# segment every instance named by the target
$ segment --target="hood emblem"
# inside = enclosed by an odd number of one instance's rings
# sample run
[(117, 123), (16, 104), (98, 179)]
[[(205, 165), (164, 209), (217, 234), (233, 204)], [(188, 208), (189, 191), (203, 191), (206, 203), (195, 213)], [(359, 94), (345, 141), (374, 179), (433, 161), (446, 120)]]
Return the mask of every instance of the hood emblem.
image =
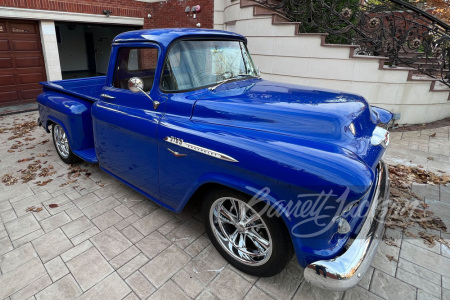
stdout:
[(196, 145), (184, 142), (184, 140), (182, 139), (171, 136), (169, 136), (164, 138), (165, 141), (184, 148), (188, 149), (219, 159), (231, 162), (238, 162), (237, 160), (225, 154), (209, 149)]

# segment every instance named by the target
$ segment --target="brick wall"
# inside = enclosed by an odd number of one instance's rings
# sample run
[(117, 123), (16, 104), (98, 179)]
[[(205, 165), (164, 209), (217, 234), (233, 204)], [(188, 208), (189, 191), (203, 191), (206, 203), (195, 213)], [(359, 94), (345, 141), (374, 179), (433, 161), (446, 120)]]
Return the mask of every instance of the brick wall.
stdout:
[[(95, 14), (102, 14), (104, 9), (108, 9), (112, 11), (112, 15), (119, 16), (145, 18), (144, 28), (192, 27), (195, 27), (197, 23), (201, 23), (201, 28), (213, 28), (213, 22), (214, 0), (169, 0), (153, 3), (149, 3), (132, 0), (35, 0), (0, 0), (0, 6), (5, 6), (21, 8), (63, 11), (80, 13)], [(188, 6), (192, 7), (199, 4), (202, 8), (201, 12), (197, 13), (197, 19), (193, 18), (192, 14), (186, 14), (184, 9)], [(146, 16), (151, 13), (152, 19)]]
[(114, 15), (132, 17), (143, 17), (144, 12), (148, 6), (148, 3), (130, 0), (75, 0), (77, 1), (69, 0), (2, 0), (0, 3), (1, 6), (5, 6), (23, 8), (49, 10), (94, 14), (102, 14), (104, 9), (108, 9), (112, 11)]
[[(201, 28), (213, 28), (214, 6), (214, 0), (167, 0), (167, 1), (152, 3), (148, 5), (152, 18), (146, 18), (145, 23), (145, 28), (155, 28), (188, 27), (196, 27), (196, 23), (201, 23)], [(193, 18), (193, 13), (185, 13), (185, 9), (187, 6), (191, 7), (195, 5), (201, 5), (201, 11), (196, 14), (196, 19)]]

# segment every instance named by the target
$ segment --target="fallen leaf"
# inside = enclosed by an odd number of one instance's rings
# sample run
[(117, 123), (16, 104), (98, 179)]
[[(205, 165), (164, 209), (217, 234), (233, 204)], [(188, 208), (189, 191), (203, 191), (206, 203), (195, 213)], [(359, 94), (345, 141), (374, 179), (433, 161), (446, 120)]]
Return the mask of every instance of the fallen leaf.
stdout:
[(410, 232), (406, 231), (405, 234), (405, 235), (409, 237), (418, 238), (417, 236)]
[(58, 204), (50, 204), (49, 207), (52, 208), (57, 208), (58, 206)]
[(28, 121), (26, 122), (12, 125), (14, 126), (12, 127), (3, 129), (3, 132), (8, 131), (13, 133), (14, 134), (7, 139), (9, 140), (13, 140), (24, 137), (26, 135), (27, 135), (33, 130), (37, 128), (37, 122), (35, 121)]
[(27, 170), (23, 170), (26, 171), (21, 173), (25, 174), (21, 176), (22, 182), (22, 183), (26, 183), (30, 181), (35, 179), (36, 175), (36, 174), (31, 171)]
[(35, 159), (35, 157), (31, 157), (23, 159), (16, 161), (19, 163), (29, 161), (31, 161)]
[(394, 247), (399, 247), (396, 243), (394, 239), (391, 237), (384, 239), (384, 241), (387, 245), (396, 246)]
[(387, 255), (386, 253), (386, 257), (387, 257), (389, 261), (393, 261), (398, 262), (398, 260), (393, 257), (395, 256)]
[(435, 137), (436, 135), (436, 133), (434, 133), (429, 136), (431, 137)]
[(48, 180), (41, 182), (40, 181), (36, 183), (38, 186), (44, 186), (48, 184), (50, 182), (54, 180), (52, 179), (48, 179)]
[(14, 184), (18, 181), (18, 178), (15, 177), (10, 174), (5, 174), (4, 176), (3, 174), (2, 181), (6, 186), (10, 186)]
[(438, 238), (438, 242), (441, 242), (439, 243), (446, 245), (450, 250), (450, 242), (443, 240), (445, 239), (440, 238), (439, 240)]
[(423, 232), (419, 232), (420, 237), (423, 239), (425, 244), (428, 244), (429, 247), (434, 247), (436, 244), (435, 240), (439, 239), (439, 237), (437, 235), (429, 233)]
[(33, 207), (28, 207), (26, 210), (26, 212), (36, 212), (36, 213), (41, 211), (44, 209), (41, 207), (36, 208), (35, 206), (31, 206)]

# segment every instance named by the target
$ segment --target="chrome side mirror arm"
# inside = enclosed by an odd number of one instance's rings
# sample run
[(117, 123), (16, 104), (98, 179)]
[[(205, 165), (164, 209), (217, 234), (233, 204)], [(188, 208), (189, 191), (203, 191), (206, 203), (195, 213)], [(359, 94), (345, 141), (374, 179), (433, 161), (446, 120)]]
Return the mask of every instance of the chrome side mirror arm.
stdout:
[(153, 104), (154, 109), (156, 110), (160, 104), (160, 102), (158, 101), (153, 100), (149, 94), (145, 92), (142, 88), (138, 87), (137, 87), (140, 92), (141, 92), (151, 100)]
[(154, 109), (156, 110), (160, 104), (160, 102), (158, 101), (154, 101), (149, 94), (144, 91), (143, 88), (144, 84), (142, 79), (138, 77), (133, 77), (128, 80), (128, 86), (129, 90), (135, 93), (140, 92), (141, 92), (152, 101)]

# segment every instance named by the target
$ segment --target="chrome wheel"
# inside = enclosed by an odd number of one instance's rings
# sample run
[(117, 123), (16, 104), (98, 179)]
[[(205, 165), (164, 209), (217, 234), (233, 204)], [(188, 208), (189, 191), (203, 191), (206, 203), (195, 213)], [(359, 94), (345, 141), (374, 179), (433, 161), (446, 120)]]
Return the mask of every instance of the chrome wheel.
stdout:
[(216, 200), (210, 208), (209, 217), (211, 228), (220, 245), (236, 260), (247, 265), (256, 266), (264, 264), (270, 259), (272, 252), (272, 239), (270, 233), (266, 224), (258, 213), (244, 201), (234, 198), (228, 197), (224, 197)]
[(65, 132), (60, 125), (55, 125), (53, 131), (56, 148), (59, 154), (64, 158), (68, 158), (69, 156), (69, 144), (66, 133)]

